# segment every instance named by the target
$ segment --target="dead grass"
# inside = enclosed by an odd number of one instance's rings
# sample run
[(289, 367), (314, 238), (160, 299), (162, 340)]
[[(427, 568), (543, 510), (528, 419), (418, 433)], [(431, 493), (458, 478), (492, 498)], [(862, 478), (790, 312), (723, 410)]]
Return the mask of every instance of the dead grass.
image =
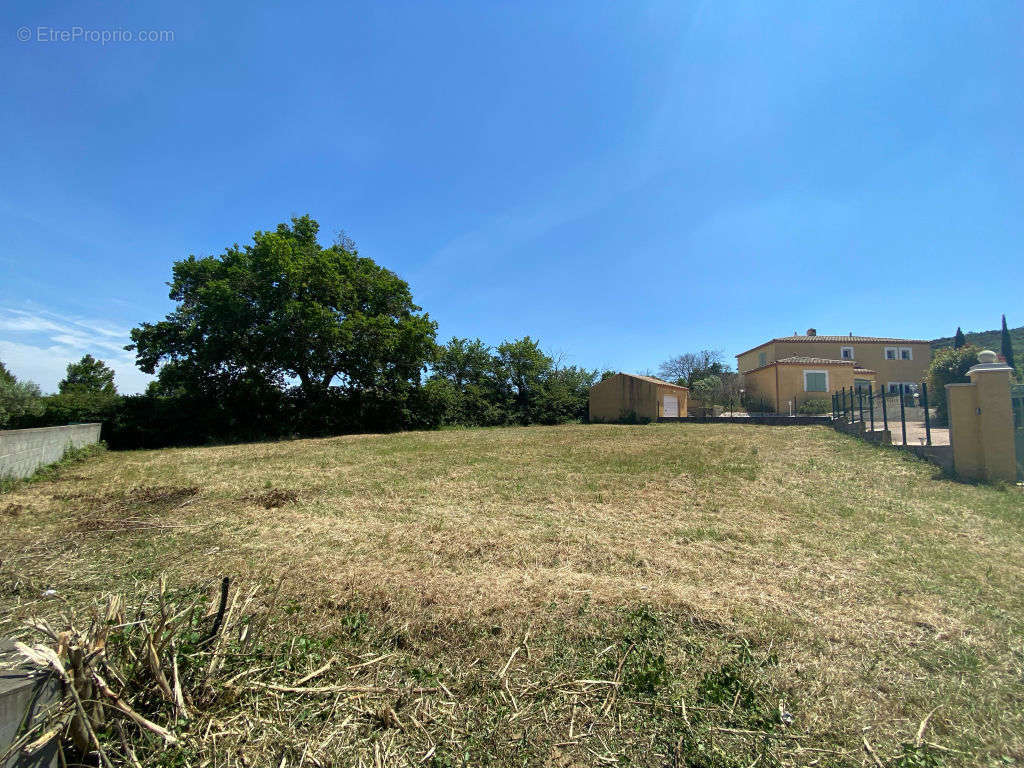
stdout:
[[(594, 426), (465, 430), (103, 455), (75, 467), (75, 475), (17, 487), (4, 498), (6, 538), (0, 545), (2, 632), (31, 614), (89, 605), (105, 591), (139, 592), (162, 572), (180, 588), (205, 587), (227, 574), (269, 586), (284, 574), (283, 617), (262, 652), (275, 658), (271, 684), (288, 685), (340, 653), (351, 664), (392, 653), (372, 666), (374, 684), (394, 687), (395, 695), (355, 697), (293, 692), (275, 720), (266, 689), (217, 704), (209, 713), (211, 734), (230, 718), (276, 732), (275, 737), (196, 742), (195, 764), (221, 748), (254, 764), (410, 763), (439, 764), (572, 764), (715, 765), (872, 762), (864, 737), (881, 761), (896, 765), (977, 764), (1024, 758), (1024, 498), (1017, 489), (960, 484), (940, 477), (928, 464), (818, 428), (720, 425)], [(346, 672), (343, 665), (322, 676), (328, 688), (365, 682), (368, 670)], [(412, 696), (398, 689), (439, 687), (442, 693)], [(615, 680), (613, 697), (607, 684), (567, 684), (573, 680)], [(308, 702), (308, 714), (297, 716), (296, 701)]]

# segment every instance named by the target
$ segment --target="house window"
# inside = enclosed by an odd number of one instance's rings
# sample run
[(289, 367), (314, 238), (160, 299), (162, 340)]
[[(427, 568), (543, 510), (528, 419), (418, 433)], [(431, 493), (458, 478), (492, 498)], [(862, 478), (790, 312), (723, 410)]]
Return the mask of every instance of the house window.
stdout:
[(841, 359), (846, 360), (854, 360), (854, 347), (845, 346), (841, 348)]
[(884, 356), (886, 360), (895, 360), (899, 359), (898, 348), (894, 347), (886, 347), (884, 352)]
[(758, 355), (758, 367), (764, 367), (767, 363), (767, 352), (760, 352)]
[(912, 394), (916, 392), (918, 387), (916, 382), (887, 382), (887, 390), (888, 394), (900, 394), (900, 386), (902, 385), (905, 394)]
[(912, 360), (912, 349), (907, 347), (900, 347), (899, 350), (900, 359), (906, 361)]
[(828, 392), (828, 375), (827, 371), (818, 371), (806, 370), (803, 372), (804, 382), (804, 392)]

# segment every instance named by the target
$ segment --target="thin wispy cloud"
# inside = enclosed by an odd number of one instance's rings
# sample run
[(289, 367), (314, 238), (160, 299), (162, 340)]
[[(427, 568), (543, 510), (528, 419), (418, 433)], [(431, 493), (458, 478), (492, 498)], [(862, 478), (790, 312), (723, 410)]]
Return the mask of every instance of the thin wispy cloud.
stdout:
[(65, 326), (25, 313), (11, 312), (10, 316), (0, 317), (0, 331), (23, 332), (65, 331)]
[(30, 310), (0, 307), (0, 359), (17, 377), (36, 381), (44, 391), (55, 391), (58, 383), (65, 374), (67, 365), (88, 353), (103, 360), (115, 370), (115, 380), (120, 392), (131, 393), (143, 390), (150, 379), (135, 367), (133, 356), (123, 348), (130, 341), (128, 329), (119, 329), (117, 323), (106, 319), (76, 317), (41, 309)]

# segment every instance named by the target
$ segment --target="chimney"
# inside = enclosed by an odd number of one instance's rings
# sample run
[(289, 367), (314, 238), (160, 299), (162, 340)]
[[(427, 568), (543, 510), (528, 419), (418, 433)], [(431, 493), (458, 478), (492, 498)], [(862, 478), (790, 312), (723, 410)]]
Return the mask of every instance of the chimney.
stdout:
[(816, 336), (816, 329), (812, 328), (808, 328), (810, 329), (807, 329), (806, 335), (810, 337)]

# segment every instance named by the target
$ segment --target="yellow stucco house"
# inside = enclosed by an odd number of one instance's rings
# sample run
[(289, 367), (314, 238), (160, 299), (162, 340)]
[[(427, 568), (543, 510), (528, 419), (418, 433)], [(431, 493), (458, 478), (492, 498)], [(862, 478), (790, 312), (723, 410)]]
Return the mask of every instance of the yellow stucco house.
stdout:
[(737, 370), (741, 375), (748, 398), (759, 399), (771, 407), (777, 413), (786, 413), (810, 399), (831, 400), (831, 394), (844, 389), (870, 387), (892, 393), (898, 392), (901, 384), (915, 391), (925, 374), (931, 358), (930, 341), (887, 337), (843, 336), (819, 336), (812, 327), (806, 334), (775, 338), (737, 355)]

